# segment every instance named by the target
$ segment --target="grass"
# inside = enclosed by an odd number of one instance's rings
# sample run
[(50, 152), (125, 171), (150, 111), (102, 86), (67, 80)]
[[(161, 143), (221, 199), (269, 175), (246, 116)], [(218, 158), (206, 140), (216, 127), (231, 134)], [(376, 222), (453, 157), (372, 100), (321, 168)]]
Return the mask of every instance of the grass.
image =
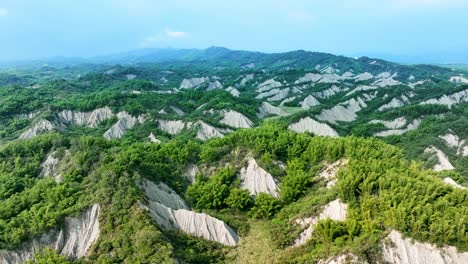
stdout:
[(228, 263), (236, 264), (265, 263), (280, 263), (281, 251), (275, 248), (274, 243), (271, 236), (269, 232), (269, 225), (267, 221), (258, 221), (250, 220), (250, 229), (249, 234), (241, 239), (240, 243), (237, 248), (233, 254), (237, 255), (233, 261)]

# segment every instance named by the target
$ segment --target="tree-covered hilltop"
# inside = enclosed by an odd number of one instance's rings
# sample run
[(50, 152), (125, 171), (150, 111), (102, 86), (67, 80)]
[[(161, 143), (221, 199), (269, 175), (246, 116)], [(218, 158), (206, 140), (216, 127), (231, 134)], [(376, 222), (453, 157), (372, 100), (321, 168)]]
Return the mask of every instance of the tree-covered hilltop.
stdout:
[[(371, 262), (380, 259), (380, 242), (390, 230), (396, 230), (415, 239), (442, 245), (452, 245), (467, 251), (467, 220), (468, 201), (467, 192), (447, 185), (439, 178), (445, 175), (422, 169), (420, 164), (405, 160), (400, 150), (375, 139), (317, 137), (288, 131), (284, 126), (273, 123), (254, 129), (240, 130), (220, 139), (214, 139), (202, 144), (190, 139), (175, 139), (161, 145), (128, 141), (110, 142), (98, 137), (83, 137), (74, 139), (56, 134), (40, 136), (31, 140), (11, 142), (0, 150), (3, 162), (1, 173), (2, 189), (1, 230), (1, 248), (11, 249), (57, 225), (61, 224), (67, 215), (74, 215), (93, 203), (100, 203), (102, 210), (100, 217), (100, 237), (92, 249), (89, 259), (91, 263), (145, 262), (150, 263), (169, 262), (176, 259), (193, 263), (230, 262), (244, 255), (243, 247), (233, 248), (219, 246), (215, 243), (157, 227), (138, 205), (147, 199), (137, 185), (142, 178), (155, 183), (164, 182), (199, 212), (206, 212), (222, 220), (236, 230), (242, 241), (256, 232), (263, 232), (279, 263), (309, 262), (344, 252), (348, 252)], [(324, 220), (319, 222), (310, 239), (301, 247), (290, 247), (302, 229), (293, 220), (309, 216), (331, 201), (337, 198), (348, 205), (345, 221)], [(247, 158), (251, 157), (272, 174), (279, 187), (278, 198), (264, 193), (254, 197), (244, 188), (239, 176)], [(41, 176), (40, 163), (48, 154), (65, 151), (70, 154), (59, 155), (62, 159), (57, 169), (63, 180), (57, 183), (53, 178)], [(337, 184), (329, 189), (319, 174), (325, 165), (343, 159), (348, 160), (347, 165), (338, 171)], [(185, 167), (194, 163), (201, 168), (193, 185), (183, 176)], [(38, 260), (52, 257), (46, 250)]]
[(425, 255), (445, 262), (464, 263), (468, 260), (467, 222), (468, 208), (468, 81), (463, 71), (425, 65), (401, 65), (371, 58), (353, 58), (301, 51), (273, 54), (255, 53), (217, 48), (204, 50), (150, 50), (80, 61), (37, 62), (0, 70), (0, 262), (63, 263), (302, 263), (330, 262), (397, 263), (403, 258), (416, 263), (426, 263)]

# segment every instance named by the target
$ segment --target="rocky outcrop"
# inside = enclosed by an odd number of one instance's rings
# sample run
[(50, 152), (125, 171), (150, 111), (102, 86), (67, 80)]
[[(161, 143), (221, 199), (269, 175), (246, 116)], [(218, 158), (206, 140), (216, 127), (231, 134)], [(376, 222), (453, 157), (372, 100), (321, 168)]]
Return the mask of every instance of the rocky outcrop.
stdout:
[[(421, 124), (421, 120), (419, 119), (414, 119), (413, 122), (407, 125), (406, 128), (402, 129), (403, 128), (397, 129), (392, 129), (379, 132), (375, 134), (374, 135), (378, 137), (385, 137), (393, 135), (401, 135), (409, 131), (416, 130), (419, 126)], [(395, 125), (398, 124), (398, 121), (395, 121), (395, 120), (391, 122), (395, 122)]]
[(222, 84), (219, 80), (215, 80), (213, 81), (208, 84), (208, 89), (207, 87), (208, 92), (210, 90), (220, 89), (224, 86)]
[(224, 116), (220, 123), (236, 128), (250, 128), (253, 126), (253, 122), (241, 113), (231, 110), (227, 111), (223, 111)]
[(331, 188), (332, 187), (336, 184), (337, 180), (336, 175), (339, 169), (344, 166), (348, 163), (348, 159), (342, 159), (329, 164), (325, 164), (325, 166), (323, 170), (319, 173), (319, 177), (325, 180), (327, 184), (327, 188)]
[(255, 90), (259, 93), (260, 93), (271, 90), (274, 88), (280, 87), (283, 85), (279, 82), (274, 80), (274, 79), (270, 79), (258, 85), (257, 89)]
[(259, 113), (256, 115), (260, 118), (264, 118), (270, 115), (283, 116), (287, 116), (288, 114), (280, 108), (278, 107), (276, 107), (267, 102), (263, 102), (259, 108)]
[(230, 130), (217, 128), (206, 123), (202, 121), (197, 121), (194, 126), (198, 128), (198, 130), (196, 138), (201, 139), (199, 140), (205, 141), (212, 138), (217, 138), (224, 137), (224, 133), (228, 133), (232, 131)]
[(360, 111), (367, 106), (366, 101), (372, 100), (377, 95), (374, 93), (372, 94), (365, 94), (348, 100), (344, 102), (337, 105), (330, 109), (323, 110), (317, 117), (319, 120), (326, 121), (336, 124), (337, 121), (349, 122), (354, 121), (357, 117), (356, 113)]
[(156, 184), (148, 180), (143, 180), (139, 185), (142, 189), (150, 201), (156, 202), (164, 205), (170, 208), (175, 209), (189, 209), (189, 208), (183, 199), (174, 191), (170, 187), (163, 183)]
[(349, 90), (349, 88), (341, 88), (336, 85), (332, 85), (331, 87), (325, 90), (318, 92), (313, 93), (312, 95), (317, 97), (320, 98), (328, 98), (335, 95), (341, 92)]
[(395, 264), (425, 264), (429, 263), (434, 264), (463, 264), (468, 263), (468, 253), (458, 253), (455, 247), (448, 247), (438, 248), (432, 244), (419, 242), (419, 241), (412, 242), (412, 239), (404, 238), (399, 232), (392, 230), (386, 240), (381, 244), (384, 261)]
[(433, 98), (425, 101), (420, 104), (433, 104), (446, 105), (450, 108), (454, 105), (459, 104), (464, 102), (468, 102), (468, 89), (449, 95), (443, 95), (442, 97), (438, 98)]
[(24, 132), (19, 136), (19, 139), (29, 139), (34, 137), (42, 133), (55, 129), (55, 125), (50, 122), (50, 121), (43, 119), (42, 119), (36, 123), (36, 124)]
[(447, 145), (456, 149), (457, 151), (457, 155), (459, 155), (464, 156), (462, 157), (468, 156), (468, 145), (466, 141), (467, 140), (462, 140), (456, 135), (450, 133), (443, 136), (438, 136), (445, 141)]
[(191, 127), (192, 123), (186, 123), (180, 120), (158, 120), (158, 125), (160, 129), (172, 135), (174, 135), (178, 134), (184, 130), (185, 129), (187, 129)]
[(187, 178), (191, 183), (194, 183), (196, 179), (196, 175), (199, 171), (199, 169), (197, 165), (192, 163), (187, 165), (183, 173), (183, 176)]
[(97, 127), (99, 123), (103, 121), (112, 117), (113, 115), (112, 110), (108, 107), (96, 109), (90, 112), (77, 112), (70, 110), (63, 110), (57, 114), (57, 121), (62, 124), (69, 125), (76, 125), (85, 126), (93, 128)]
[(435, 154), (438, 160), (438, 162), (435, 166), (434, 164), (433, 170), (438, 171), (449, 170), (453, 170), (454, 168), (452, 164), (450, 162), (446, 154), (444, 153), (439, 149), (433, 146), (429, 146), (431, 147), (426, 148), (424, 152), (426, 153), (430, 153)]
[(402, 128), (406, 125), (407, 121), (405, 117), (401, 117), (393, 120), (373, 120), (368, 123), (375, 124), (383, 124), (386, 128), (391, 129), (397, 129)]
[(280, 88), (276, 88), (262, 93), (256, 96), (256, 99), (260, 99), (267, 98), (267, 100), (271, 102), (273, 101), (277, 101), (285, 99), (288, 95), (290, 91), (290, 88), (278, 89)]
[(248, 82), (254, 79), (254, 74), (248, 74), (241, 79), (243, 80), (241, 80), (239, 85), (241, 86), (245, 86), (247, 82)]
[(155, 135), (151, 132), (149, 136), (148, 137), (149, 141), (152, 143), (158, 144), (162, 143), (161, 140), (157, 139)]
[(62, 178), (61, 174), (57, 172), (57, 168), (60, 161), (59, 159), (55, 157), (56, 153), (52, 153), (47, 156), (47, 157), (45, 161), (41, 164), (42, 169), (40, 175), (40, 177), (54, 177), (54, 178), (56, 182), (61, 182)]
[(306, 82), (319, 83), (337, 83), (342, 80), (349, 78), (350, 78), (350, 75), (346, 73), (345, 74), (341, 76), (335, 73), (330, 72), (330, 73), (321, 74), (313, 73), (308, 73), (298, 79), (295, 83), (297, 84)]
[(76, 217), (66, 217), (64, 225), (62, 228), (55, 228), (39, 237), (24, 243), (17, 249), (13, 250), (0, 250), (0, 263), (11, 264), (22, 263), (33, 258), (38, 251), (44, 248), (49, 247), (54, 250), (67, 257), (73, 259), (81, 258), (87, 256), (91, 247), (98, 238), (99, 236), (99, 222), (98, 220), (100, 208), (98, 204), (94, 204), (90, 208), (80, 215)]
[(124, 135), (126, 131), (134, 127), (136, 124), (145, 122), (144, 121), (144, 117), (142, 116), (136, 117), (132, 116), (125, 112), (120, 112), (116, 115), (119, 119), (110, 129), (105, 132), (103, 136), (107, 139), (111, 139), (120, 138)]
[(318, 122), (309, 117), (306, 117), (301, 119), (297, 122), (290, 125), (289, 126), (288, 128), (293, 131), (300, 133), (308, 132), (321, 136), (327, 136), (336, 137), (340, 136), (338, 134), (333, 128), (326, 124)]
[(231, 86), (227, 88), (226, 87), (226, 91), (230, 93), (231, 95), (235, 97), (239, 97), (240, 93), (237, 89)]
[(452, 186), (456, 188), (462, 189), (466, 189), (467, 188), (460, 185), (451, 178), (449, 177), (447, 177), (443, 179), (443, 182)]
[(294, 242), (294, 246), (300, 246), (305, 244), (310, 238), (313, 232), (315, 226), (318, 222), (322, 220), (329, 219), (337, 221), (343, 221), (346, 219), (347, 209), (347, 205), (343, 203), (338, 199), (336, 199), (325, 206), (320, 214), (316, 217), (311, 217), (302, 219), (298, 219), (294, 222), (300, 225), (305, 228), (307, 227), (299, 236)]
[(378, 111), (383, 111), (389, 109), (397, 108), (403, 106), (408, 103), (410, 102), (407, 96), (403, 95), (399, 98), (394, 98), (388, 103), (383, 105), (378, 108)]
[(390, 75), (390, 73), (386, 72), (384, 73), (382, 73), (376, 76), (377, 80), (373, 83), (373, 85), (381, 87), (392, 86), (398, 85), (403, 84), (399, 81), (392, 79), (398, 75), (396, 74)]
[(278, 187), (272, 175), (270, 174), (258, 165), (255, 159), (249, 158), (247, 167), (243, 167), (240, 172), (241, 180), (241, 188), (248, 190), (252, 195), (257, 195), (262, 192), (267, 193), (275, 197), (279, 197), (278, 191)]
[(464, 84), (468, 84), (468, 79), (464, 77), (460, 76), (453, 76), (448, 80), (451, 82)]
[(301, 104), (301, 108), (306, 110), (314, 106), (320, 105), (320, 103), (314, 96), (310, 95), (309, 95), (299, 104)]
[(374, 78), (374, 77), (371, 73), (367, 72), (363, 72), (365, 73), (362, 73), (358, 75), (356, 75), (354, 79), (356, 80), (354, 81), (364, 81), (369, 80)]
[(179, 88), (182, 89), (189, 89), (194, 88), (210, 80), (209, 79), (208, 77), (201, 77), (203, 78), (198, 78), (184, 79), (181, 83)]
[(143, 208), (147, 210), (151, 218), (159, 225), (163, 228), (168, 229), (180, 230), (185, 233), (194, 235), (208, 240), (215, 241), (228, 246), (233, 246), (237, 245), (239, 238), (234, 230), (222, 221), (203, 213), (198, 213), (188, 210), (185, 203), (182, 198), (166, 185), (156, 184), (147, 181), (143, 183), (143, 189), (148, 199), (148, 205), (142, 205)]

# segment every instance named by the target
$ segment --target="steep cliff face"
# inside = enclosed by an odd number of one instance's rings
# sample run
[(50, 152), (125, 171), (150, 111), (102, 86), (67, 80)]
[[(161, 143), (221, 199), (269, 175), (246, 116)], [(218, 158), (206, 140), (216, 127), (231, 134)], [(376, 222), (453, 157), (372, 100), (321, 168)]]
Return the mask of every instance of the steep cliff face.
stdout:
[(148, 199), (148, 205), (140, 205), (147, 210), (151, 218), (155, 221), (162, 227), (166, 229), (172, 229), (179, 230), (185, 233), (190, 234), (223, 244), (229, 246), (233, 246), (237, 245), (239, 238), (234, 230), (222, 221), (203, 213), (198, 213), (191, 211), (180, 196), (166, 185), (162, 183), (157, 185), (148, 181), (143, 181), (142, 188)]
[(437, 247), (428, 243), (414, 242), (408, 238), (403, 238), (399, 232), (392, 230), (386, 241), (382, 242), (383, 258), (384, 260), (390, 263), (399, 264), (429, 264), (427, 263), (436, 264), (464, 264), (468, 263), (468, 253), (458, 253), (455, 247), (451, 247), (437, 248)]
[(19, 136), (19, 139), (29, 139), (34, 137), (44, 132), (50, 131), (54, 129), (55, 129), (55, 125), (50, 122), (50, 121), (43, 119), (37, 122), (37, 123), (30, 128), (24, 132)]
[(258, 165), (255, 159), (251, 158), (248, 161), (248, 166), (241, 169), (240, 173), (241, 177), (241, 188), (246, 189), (253, 195), (257, 195), (262, 192), (267, 193), (275, 197), (279, 197), (278, 191), (278, 187), (272, 175), (266, 171)]
[(299, 236), (294, 242), (294, 246), (300, 246), (305, 244), (309, 240), (312, 235), (315, 226), (318, 222), (322, 220), (328, 219), (339, 221), (343, 221), (346, 219), (347, 209), (347, 204), (342, 203), (338, 198), (325, 206), (320, 214), (316, 217), (311, 217), (302, 219), (298, 219), (294, 222), (304, 227), (307, 227)]
[(103, 121), (112, 117), (113, 115), (112, 110), (108, 107), (96, 109), (90, 112), (78, 112), (69, 110), (65, 110), (57, 114), (57, 118), (60, 123), (67, 124), (72, 124), (90, 127), (93, 128), (97, 127), (99, 123)]
[(253, 126), (253, 122), (241, 113), (231, 110), (229, 111), (224, 111), (224, 116), (222, 120), (220, 122), (234, 128), (249, 128)]
[(116, 115), (119, 119), (110, 129), (105, 132), (103, 136), (107, 139), (111, 139), (120, 138), (124, 135), (126, 131), (134, 127), (136, 124), (145, 122), (144, 121), (144, 117), (142, 116), (135, 117), (131, 115), (130, 115), (126, 112), (120, 112)]
[(62, 178), (61, 174), (57, 172), (57, 168), (60, 161), (59, 159), (55, 157), (57, 153), (52, 153), (47, 156), (47, 157), (45, 161), (41, 164), (42, 170), (40, 174), (41, 177), (54, 177), (55, 181), (57, 182), (61, 182)]
[(60, 254), (73, 259), (84, 257), (88, 254), (90, 249), (93, 244), (99, 237), (99, 222), (98, 220), (100, 208), (99, 204), (94, 204), (83, 213), (76, 217), (66, 217), (64, 226), (61, 228), (55, 228), (39, 237), (24, 243), (17, 249), (13, 250), (0, 250), (0, 263), (11, 264), (22, 263), (30, 259), (32, 259), (37, 252), (42, 249), (48, 247), (59, 252)]
[(289, 128), (293, 131), (300, 133), (308, 132), (313, 133), (320, 136), (326, 136), (337, 137), (339, 136), (337, 132), (331, 127), (327, 124), (318, 122), (309, 117), (304, 117), (306, 118), (303, 118), (297, 122), (290, 125)]

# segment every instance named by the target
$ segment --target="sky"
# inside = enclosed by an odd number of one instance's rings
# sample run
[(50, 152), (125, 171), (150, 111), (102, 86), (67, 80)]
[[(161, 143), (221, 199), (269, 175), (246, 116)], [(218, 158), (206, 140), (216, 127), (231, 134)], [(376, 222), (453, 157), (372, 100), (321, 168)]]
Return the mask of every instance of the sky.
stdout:
[(19, 0), (0, 0), (0, 61), (32, 59), (60, 56), (75, 57), (89, 57), (145, 48), (206, 48), (212, 46), (221, 46), (234, 49), (268, 52), (281, 52), (301, 49), (351, 56), (371, 55), (376, 57), (411, 58), (415, 60), (436, 60), (441, 63), (457, 62), (468, 63), (468, 0), (215, 0)]

